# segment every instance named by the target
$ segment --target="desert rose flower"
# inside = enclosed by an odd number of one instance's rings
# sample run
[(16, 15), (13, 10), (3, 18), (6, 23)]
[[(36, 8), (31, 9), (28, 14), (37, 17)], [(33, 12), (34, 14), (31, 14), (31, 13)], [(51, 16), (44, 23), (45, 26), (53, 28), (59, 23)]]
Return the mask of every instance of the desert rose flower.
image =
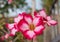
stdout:
[(17, 24), (21, 21), (20, 20), (24, 19), (23, 18), (23, 14), (19, 14), (15, 19), (14, 17), (14, 23), (10, 24), (7, 23), (6, 26), (8, 29), (10, 33), (10, 36), (14, 36), (16, 32), (18, 32)]
[(46, 22), (49, 26), (54, 25), (58, 24), (57, 23), (57, 21), (53, 20), (52, 20), (51, 16), (47, 16), (46, 18)]
[(50, 26), (52, 25), (56, 25), (58, 23), (54, 20), (52, 20), (51, 16), (47, 16), (45, 10), (41, 10), (39, 13), (35, 12), (34, 11), (34, 16), (33, 18), (31, 14), (28, 14), (24, 12), (23, 13), (18, 15), (18, 17), (14, 18), (14, 23), (12, 24), (8, 24), (6, 25), (10, 32), (10, 36), (14, 36), (16, 32), (22, 32), (22, 34), (23, 34), (25, 38), (29, 39), (33, 39), (35, 36), (40, 35), (41, 35), (44, 29), (45, 29), (44, 25), (47, 24)]
[(18, 32), (17, 24), (21, 21), (20, 20), (24, 19), (23, 18), (23, 14), (19, 14), (15, 19), (14, 17), (14, 23), (10, 24), (6, 24), (6, 26), (9, 30), (10, 32), (10, 36), (14, 36), (16, 32)]
[(10, 36), (14, 36), (15, 34), (18, 30), (16, 26), (18, 26), (14, 23), (12, 24), (6, 24), (6, 26), (10, 32)]
[(55, 25), (57, 24), (57, 21), (53, 20), (52, 20), (51, 16), (47, 16), (47, 15), (44, 9), (42, 10), (38, 13), (35, 13), (35, 16), (40, 16), (41, 17), (42, 16), (44, 21), (42, 21), (50, 26), (53, 25)]
[(27, 39), (32, 39), (37, 35), (41, 34), (44, 28), (44, 27), (41, 22), (42, 22), (41, 17), (35, 17), (33, 18), (30, 14), (26, 14), (28, 15), (25, 15), (23, 20), (22, 20), (18, 23), (18, 27), (19, 29)]
[(15, 35), (17, 31), (17, 29), (13, 28), (12, 30), (11, 28), (10, 35), (11, 36), (15, 36)]

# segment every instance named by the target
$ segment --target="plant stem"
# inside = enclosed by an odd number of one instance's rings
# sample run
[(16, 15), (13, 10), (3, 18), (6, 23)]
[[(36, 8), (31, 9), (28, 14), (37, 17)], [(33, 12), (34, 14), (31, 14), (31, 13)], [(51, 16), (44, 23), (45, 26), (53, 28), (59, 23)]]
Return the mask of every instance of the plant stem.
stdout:
[(21, 35), (18, 35), (13, 41), (15, 42), (19, 37)]

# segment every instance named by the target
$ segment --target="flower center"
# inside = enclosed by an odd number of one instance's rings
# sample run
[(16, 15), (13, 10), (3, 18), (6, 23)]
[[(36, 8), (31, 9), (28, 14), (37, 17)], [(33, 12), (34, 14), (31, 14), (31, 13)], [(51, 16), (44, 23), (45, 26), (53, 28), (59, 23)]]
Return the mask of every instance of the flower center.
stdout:
[(30, 26), (30, 30), (34, 30), (35, 28), (36, 27), (32, 24), (30, 24), (29, 28)]

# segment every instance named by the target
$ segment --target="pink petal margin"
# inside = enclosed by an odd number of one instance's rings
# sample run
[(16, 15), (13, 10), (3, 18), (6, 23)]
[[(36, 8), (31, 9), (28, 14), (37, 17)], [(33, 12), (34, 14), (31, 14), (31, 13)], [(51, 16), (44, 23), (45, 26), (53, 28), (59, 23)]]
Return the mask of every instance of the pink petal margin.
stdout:
[(28, 15), (24, 16), (25, 21), (29, 24), (31, 24), (33, 20), (32, 16), (30, 14), (26, 14)]
[(54, 20), (51, 20), (47, 22), (50, 23), (52, 25), (56, 25), (57, 23), (58, 22)]
[(27, 32), (23, 32), (25, 33), (23, 34), (26, 39), (32, 40), (36, 35), (34, 32), (35, 31), (25, 31)]
[(20, 21), (17, 26), (19, 30), (19, 31), (24, 32), (28, 30), (29, 30), (29, 26), (25, 20), (24, 19)]

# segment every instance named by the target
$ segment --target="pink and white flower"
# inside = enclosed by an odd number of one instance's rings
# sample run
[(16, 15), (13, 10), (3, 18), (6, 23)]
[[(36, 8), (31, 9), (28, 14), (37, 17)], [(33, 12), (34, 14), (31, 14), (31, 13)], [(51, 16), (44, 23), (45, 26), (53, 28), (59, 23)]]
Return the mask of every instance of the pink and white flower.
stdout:
[(46, 10), (41, 10), (38, 14), (37, 12), (35, 16), (40, 16), (41, 17), (42, 16), (44, 21), (43, 22), (48, 24), (49, 26), (54, 25), (58, 24), (57, 23), (57, 21), (53, 20), (52, 20), (51, 16), (47, 16), (46, 12), (44, 11)]
[(13, 28), (12, 30), (11, 28), (10, 35), (11, 36), (15, 36), (15, 35), (17, 31), (17, 29)]
[(31, 15), (24, 12), (23, 13), (18, 15), (18, 17), (14, 18), (14, 23), (12, 24), (8, 24), (6, 25), (10, 31), (10, 36), (14, 36), (16, 32), (19, 32), (17, 31), (22, 32), (23, 35), (28, 39), (33, 39), (35, 36), (40, 35), (41, 35), (44, 29), (45, 29), (44, 25), (47, 23), (49, 26), (54, 25), (58, 24), (57, 23), (54, 19), (53, 21), (51, 17), (46, 15), (45, 10), (41, 10), (39, 13), (35, 12), (34, 13), (34, 17), (31, 16)]
[(9, 30), (10, 32), (10, 36), (14, 36), (16, 32), (18, 32), (17, 24), (23, 19), (23, 15), (25, 14), (19, 14), (18, 17), (14, 18), (14, 23), (10, 24), (6, 24), (6, 26)]
[(43, 21), (39, 19), (41, 19), (41, 17), (34, 17), (34, 18), (30, 15), (29, 14), (23, 17), (25, 18), (18, 23), (18, 27), (21, 32), (23, 32), (23, 34), (27, 39), (31, 39), (35, 37), (37, 35), (41, 34), (44, 28), (44, 27), (41, 22)]
[(52, 19), (50, 16), (47, 16), (46, 19), (48, 21), (46, 21), (49, 26), (54, 25), (58, 24), (57, 23), (57, 21), (53, 20)]
[(18, 26), (14, 23), (12, 24), (8, 24), (7, 23), (6, 28), (7, 26), (10, 32), (10, 36), (14, 36), (15, 34), (18, 30), (16, 26)]

